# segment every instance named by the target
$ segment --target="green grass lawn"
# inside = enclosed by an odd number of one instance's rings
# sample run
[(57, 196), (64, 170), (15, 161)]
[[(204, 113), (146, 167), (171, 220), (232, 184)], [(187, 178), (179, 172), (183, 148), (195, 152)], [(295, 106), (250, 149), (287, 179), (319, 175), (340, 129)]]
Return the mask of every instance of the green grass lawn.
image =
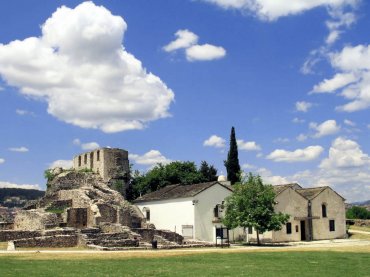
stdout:
[(266, 252), (244, 253), (214, 253), (181, 255), (162, 257), (129, 257), (103, 258), (104, 254), (98, 257), (80, 259), (61, 257), (57, 259), (43, 258), (33, 258), (29, 256), (15, 255), (0, 256), (0, 276), (120, 276), (254, 276), (341, 276), (370, 276), (370, 253), (351, 253), (322, 251), (320, 252)]

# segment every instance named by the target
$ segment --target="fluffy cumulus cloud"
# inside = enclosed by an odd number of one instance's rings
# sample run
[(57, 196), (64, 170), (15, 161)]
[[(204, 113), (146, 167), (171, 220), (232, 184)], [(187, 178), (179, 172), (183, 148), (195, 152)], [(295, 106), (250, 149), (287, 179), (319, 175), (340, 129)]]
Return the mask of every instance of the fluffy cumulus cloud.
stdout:
[(26, 147), (23, 146), (19, 147), (15, 147), (9, 148), (9, 151), (15, 152), (26, 153), (24, 152), (29, 152), (29, 149)]
[(0, 164), (1, 164), (5, 163), (5, 159), (1, 158), (0, 159)]
[(203, 142), (204, 147), (205, 146), (220, 148), (224, 148), (226, 143), (225, 139), (216, 135), (213, 135)]
[(73, 9), (63, 6), (57, 9), (49, 19), (41, 27), (42, 34), (38, 37), (30, 37), (23, 40), (16, 40), (6, 44), (0, 44), (0, 74), (7, 84), (19, 88), (21, 93), (30, 98), (44, 100), (48, 105), (48, 113), (65, 122), (85, 128), (99, 129), (108, 133), (144, 128), (148, 122), (169, 116), (169, 107), (174, 98), (174, 93), (155, 75), (146, 71), (139, 60), (125, 50), (122, 42), (127, 26), (122, 17), (112, 15), (108, 10), (91, 2), (84, 2)]
[(261, 150), (261, 146), (256, 143), (255, 141), (251, 141), (237, 140), (238, 147), (240, 150), (251, 151), (257, 151)]
[(162, 155), (160, 151), (156, 150), (150, 150), (150, 151), (142, 155), (133, 154), (129, 154), (129, 159), (133, 160), (136, 163), (140, 165), (146, 165), (151, 166), (155, 165), (159, 163), (163, 164), (167, 164), (171, 162), (171, 160)]
[(1, 181), (0, 182), (0, 188), (12, 188), (29, 189), (33, 189), (40, 190), (40, 188), (38, 184), (17, 184), (9, 182)]
[(296, 111), (303, 112), (308, 112), (308, 111), (313, 105), (312, 103), (304, 101), (299, 101), (295, 103), (295, 105)]
[(315, 133), (311, 136), (314, 138), (318, 138), (326, 136), (335, 134), (339, 132), (341, 128), (336, 122), (335, 120), (328, 120), (320, 124), (314, 123), (316, 122), (311, 122), (309, 126), (310, 128), (311, 129), (315, 131)]
[(358, 143), (352, 140), (347, 139), (339, 137), (333, 141), (332, 145), (329, 150), (329, 156), (321, 162), (319, 167), (325, 169), (333, 169), (348, 168), (357, 167), (370, 166), (370, 157), (362, 151)]
[(170, 52), (175, 51), (179, 49), (185, 49), (186, 57), (188, 61), (207, 61), (214, 60), (222, 58), (226, 55), (226, 50), (222, 47), (209, 44), (197, 44), (199, 37), (191, 31), (185, 29), (183, 30), (179, 30), (175, 33), (176, 39), (165, 46), (163, 48), (166, 52)]
[(318, 158), (322, 152), (323, 152), (324, 148), (320, 146), (309, 146), (303, 149), (297, 149), (293, 151), (290, 151), (281, 149), (277, 149), (270, 153), (266, 158), (272, 160), (276, 162), (305, 162), (314, 160)]
[(337, 10), (343, 7), (356, 5), (357, 0), (300, 0), (288, 1), (266, 0), (203, 0), (201, 1), (212, 3), (217, 5), (225, 9), (236, 9), (245, 12), (254, 14), (262, 20), (274, 21), (281, 17), (299, 14), (306, 11), (319, 7), (324, 7), (329, 8), (333, 10)]
[(353, 112), (369, 108), (370, 106), (370, 45), (359, 45), (357, 46), (347, 46), (342, 49), (342, 51), (333, 53), (330, 54), (330, 61), (332, 68), (338, 72), (331, 79), (326, 79), (314, 86), (312, 93), (337, 93), (349, 102), (336, 108), (337, 110), (347, 112)]
[(73, 163), (72, 160), (57, 160), (53, 162), (49, 165), (49, 168), (53, 168), (60, 167), (65, 169), (69, 169), (73, 167)]
[(86, 150), (87, 151), (96, 149), (100, 147), (100, 145), (96, 142), (92, 142), (82, 143), (79, 138), (78, 140), (77, 138), (73, 140), (73, 144), (81, 147), (82, 150)]

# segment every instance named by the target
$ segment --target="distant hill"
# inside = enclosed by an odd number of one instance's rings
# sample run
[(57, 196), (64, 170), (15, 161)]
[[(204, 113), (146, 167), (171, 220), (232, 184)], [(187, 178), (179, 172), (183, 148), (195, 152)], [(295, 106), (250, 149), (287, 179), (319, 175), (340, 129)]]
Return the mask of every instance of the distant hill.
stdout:
[(0, 188), (0, 206), (9, 207), (9, 208), (16, 207), (22, 207), (28, 200), (32, 200), (37, 199), (45, 195), (45, 191), (36, 190), (32, 189), (28, 189), (8, 188)]
[(355, 202), (351, 203), (351, 205), (361, 206), (365, 206), (370, 205), (370, 200), (365, 200), (367, 201)]

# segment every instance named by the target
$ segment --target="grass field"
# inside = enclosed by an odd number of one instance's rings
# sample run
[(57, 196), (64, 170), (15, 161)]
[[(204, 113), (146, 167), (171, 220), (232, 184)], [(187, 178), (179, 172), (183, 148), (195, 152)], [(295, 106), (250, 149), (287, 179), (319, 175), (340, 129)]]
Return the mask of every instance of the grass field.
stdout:
[(369, 252), (362, 252), (314, 251), (258, 252), (226, 252), (212, 253), (182, 253), (174, 252), (169, 255), (161, 255), (160, 251), (152, 255), (138, 256), (123, 255), (112, 253), (104, 253), (88, 256), (73, 254), (58, 255), (47, 253), (32, 253), (0, 256), (0, 276), (135, 276), (285, 276), (364, 276), (370, 277), (370, 259)]

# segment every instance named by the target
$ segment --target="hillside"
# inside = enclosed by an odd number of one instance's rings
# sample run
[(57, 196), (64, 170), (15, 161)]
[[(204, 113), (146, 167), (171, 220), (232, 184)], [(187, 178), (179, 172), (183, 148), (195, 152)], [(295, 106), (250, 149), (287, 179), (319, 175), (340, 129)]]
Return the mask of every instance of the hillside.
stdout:
[(0, 188), (0, 206), (9, 207), (22, 207), (28, 200), (32, 200), (37, 199), (43, 196), (44, 196), (45, 192), (43, 191), (31, 189), (6, 188)]

